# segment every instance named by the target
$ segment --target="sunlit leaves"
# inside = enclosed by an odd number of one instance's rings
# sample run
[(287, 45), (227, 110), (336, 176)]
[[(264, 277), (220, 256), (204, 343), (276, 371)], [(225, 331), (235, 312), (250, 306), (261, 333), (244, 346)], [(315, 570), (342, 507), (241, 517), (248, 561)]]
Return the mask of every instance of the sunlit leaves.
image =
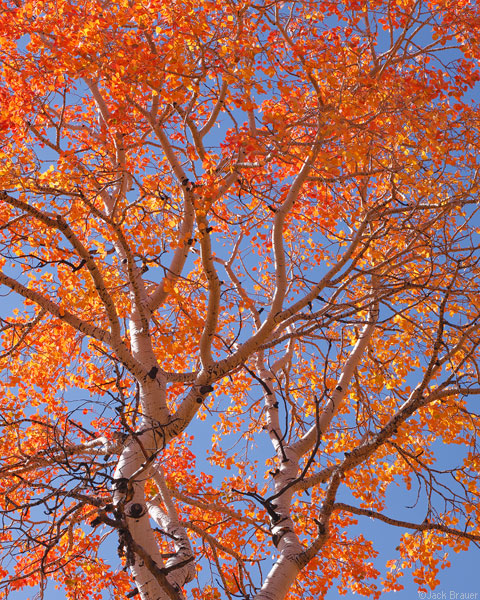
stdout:
[[(27, 0), (20, 5), (3, 1), (0, 19), (0, 191), (0, 250), (6, 312), (0, 315), (2, 384), (2, 509), (13, 530), (3, 532), (4, 548), (16, 551), (17, 565), (8, 565), (12, 591), (53, 578), (70, 598), (100, 598), (107, 588), (119, 599), (131, 591), (125, 556), (107, 565), (101, 546), (109, 529), (122, 529), (112, 505), (112, 477), (122, 445), (157, 427), (153, 461), (163, 466), (167, 486), (194, 547), (198, 580), (193, 583), (193, 598), (255, 595), (280, 547), (274, 506), (266, 500), (292, 461), (284, 454), (325, 416), (375, 302), (380, 314), (367, 347), (351, 373), (348, 389), (329, 426), (300, 459), (289, 510), (295, 535), (306, 548), (319, 535), (318, 513), (328, 505), (326, 491), (337, 468), (341, 471), (339, 490), (362, 511), (389, 515), (392, 490), (426, 500), (431, 523), (458, 529), (458, 536), (420, 528), (402, 537), (397, 554), (387, 565), (385, 590), (400, 590), (402, 576), (410, 569), (419, 586), (434, 588), (449, 549), (464, 550), (478, 520), (478, 418), (469, 399), (478, 384), (479, 265), (475, 205), (478, 199), (479, 114), (473, 98), (479, 79), (479, 11), (471, 2), (322, 2), (262, 3), (183, 0), (117, 3)], [(329, 536), (286, 594), (288, 598), (321, 597), (332, 585), (377, 599), (382, 591), (374, 544), (352, 528), (366, 516), (331, 507)], [(154, 538), (166, 555), (175, 551), (173, 541), (157, 527)], [(191, 395), (190, 430), (179, 434), (185, 417), (177, 412)], [(149, 405), (142, 393), (149, 386), (165, 396)], [(157, 498), (159, 486), (149, 479), (144, 488), (148, 500)], [(195, 382), (205, 365), (212, 388)], [(453, 461), (445, 463), (440, 444), (449, 445)], [(162, 401), (168, 418), (151, 418)], [(271, 313), (272, 302), (285, 294), (283, 305)]]

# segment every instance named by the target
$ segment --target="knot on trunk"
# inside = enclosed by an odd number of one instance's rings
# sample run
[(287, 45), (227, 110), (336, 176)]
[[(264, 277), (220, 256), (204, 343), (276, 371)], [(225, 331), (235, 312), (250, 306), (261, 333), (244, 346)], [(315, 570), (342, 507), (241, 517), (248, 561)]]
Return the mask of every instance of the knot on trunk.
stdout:
[(130, 518), (138, 519), (142, 517), (146, 512), (146, 507), (138, 503), (133, 503), (127, 508), (126, 512), (127, 516), (132, 517)]

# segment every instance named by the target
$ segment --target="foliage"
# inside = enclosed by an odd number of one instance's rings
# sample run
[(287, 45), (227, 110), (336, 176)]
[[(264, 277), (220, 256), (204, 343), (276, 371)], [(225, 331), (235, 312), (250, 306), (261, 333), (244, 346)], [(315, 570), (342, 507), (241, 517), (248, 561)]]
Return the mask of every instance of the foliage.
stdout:
[[(479, 540), (479, 416), (471, 409), (479, 388), (480, 323), (478, 197), (479, 109), (471, 97), (479, 78), (480, 11), (475, 0), (300, 2), (199, 1), (1, 0), (0, 208), (1, 282), (5, 309), (2, 318), (1, 494), (4, 597), (25, 586), (45, 587), (53, 579), (70, 599), (139, 596), (144, 600), (175, 598), (318, 598), (334, 585), (378, 598), (382, 590), (400, 590), (402, 573), (411, 568), (420, 588), (434, 587), (448, 550), (461, 551)], [(379, 573), (374, 544), (354, 527), (369, 516), (403, 532), (397, 553)], [(414, 499), (411, 518), (391, 507), (392, 492)], [(120, 558), (110, 552), (116, 536)]]

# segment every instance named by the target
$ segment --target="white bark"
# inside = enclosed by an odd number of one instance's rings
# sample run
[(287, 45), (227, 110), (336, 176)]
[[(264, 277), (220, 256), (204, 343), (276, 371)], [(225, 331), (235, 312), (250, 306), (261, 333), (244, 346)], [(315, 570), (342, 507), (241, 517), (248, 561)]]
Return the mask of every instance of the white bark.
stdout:
[[(116, 488), (114, 492), (114, 504), (124, 518), (127, 527), (134, 541), (141, 545), (158, 567), (163, 568), (163, 561), (154, 535), (149, 520), (144, 491), (144, 483), (150, 472), (150, 468), (142, 469), (145, 459), (139, 442), (146, 442), (146, 447), (151, 446), (147, 438), (152, 438), (154, 434), (150, 432), (137, 438), (133, 438), (127, 445), (120, 458), (114, 475)], [(138, 554), (134, 554), (133, 564), (129, 565), (134, 580), (141, 596), (142, 600), (166, 600), (170, 597), (162, 589), (155, 577)]]
[(345, 399), (350, 381), (373, 334), (378, 317), (378, 303), (373, 289), (372, 302), (365, 325), (345, 364), (338, 382), (329, 402), (317, 422), (303, 438), (290, 445), (284, 445), (278, 417), (278, 403), (275, 396), (274, 383), (276, 373), (289, 359), (293, 351), (293, 340), (291, 340), (286, 354), (274, 364), (270, 371), (265, 368), (260, 356), (257, 372), (265, 387), (265, 402), (267, 410), (267, 428), (276, 452), (279, 466), (274, 476), (274, 500), (269, 507), (277, 514), (271, 521), (271, 529), (274, 542), (278, 549), (279, 555), (254, 600), (282, 600), (302, 569), (321, 548), (328, 537), (328, 524), (339, 482), (338, 474), (334, 473), (327, 492), (324, 503), (319, 512), (323, 529), (310, 548), (304, 548), (296, 535), (290, 513), (291, 502), (295, 487), (290, 485), (299, 477), (299, 460), (327, 430)]
[[(160, 468), (156, 468), (154, 474), (154, 479), (159, 489), (159, 495), (147, 504), (150, 515), (165, 532), (169, 539), (173, 540), (175, 552), (174, 556), (168, 558), (166, 562), (166, 568), (169, 572), (167, 577), (171, 583), (179, 587), (193, 580), (196, 573), (194, 562), (194, 556), (188, 536), (185, 529), (181, 524), (170, 493), (163, 474)], [(161, 509), (160, 500), (164, 503), (165, 510)]]
[[(140, 409), (142, 416), (137, 432), (131, 436), (120, 457), (114, 476), (117, 483), (117, 489), (114, 494), (114, 503), (125, 516), (126, 524), (134, 541), (139, 544), (160, 570), (165, 566), (151, 525), (144, 491), (145, 483), (153, 474), (151, 461), (164, 446), (165, 441), (162, 432), (162, 425), (169, 416), (165, 404), (165, 384), (161, 377), (146, 378), (150, 380), (140, 383)], [(142, 600), (163, 600), (172, 597), (163, 588), (142, 557), (135, 553), (134, 564), (130, 565), (131, 572), (141, 596)], [(134, 333), (137, 360), (151, 360), (151, 356), (145, 347), (145, 340), (139, 341)]]
[(348, 387), (355, 370), (358, 365), (373, 334), (378, 317), (378, 302), (374, 296), (367, 318), (367, 321), (362, 330), (359, 337), (346, 362), (341, 374), (326, 406), (320, 415), (317, 422), (294, 446), (297, 451), (303, 455), (315, 445), (316, 441), (320, 439), (328, 429), (332, 420), (343, 404), (347, 395)]

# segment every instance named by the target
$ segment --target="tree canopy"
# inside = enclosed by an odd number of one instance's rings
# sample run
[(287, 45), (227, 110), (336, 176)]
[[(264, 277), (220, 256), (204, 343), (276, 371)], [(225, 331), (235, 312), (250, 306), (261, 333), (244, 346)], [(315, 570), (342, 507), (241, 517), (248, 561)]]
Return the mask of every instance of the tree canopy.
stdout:
[[(403, 573), (411, 571), (420, 589), (435, 588), (439, 568), (448, 566), (448, 554), (479, 543), (479, 392), (480, 321), (478, 196), (479, 190), (479, 106), (480, 8), (475, 0), (320, 1), (164, 0), (2, 0), (0, 16), (0, 188), (1, 380), (0, 495), (3, 598), (29, 585), (43, 593), (52, 580), (73, 600), (136, 597), (144, 600), (238, 598), (261, 600), (321, 598), (333, 584), (377, 599), (383, 590), (401, 590)], [(390, 525), (400, 540), (396, 553), (380, 570), (374, 542), (356, 528), (370, 518)], [(413, 499), (412, 518), (397, 514), (388, 501), (393, 492)]]

